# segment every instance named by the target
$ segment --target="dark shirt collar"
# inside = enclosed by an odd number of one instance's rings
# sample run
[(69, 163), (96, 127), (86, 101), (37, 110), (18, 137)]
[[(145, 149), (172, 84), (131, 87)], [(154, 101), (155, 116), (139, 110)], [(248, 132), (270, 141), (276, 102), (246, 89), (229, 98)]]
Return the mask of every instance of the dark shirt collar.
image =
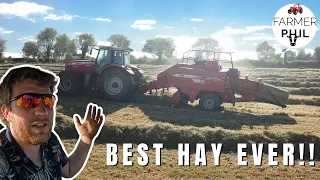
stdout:
[(15, 142), (14, 138), (11, 133), (10, 128), (7, 128), (6, 131), (6, 137), (9, 142), (14, 143), (12, 142), (16, 143)]

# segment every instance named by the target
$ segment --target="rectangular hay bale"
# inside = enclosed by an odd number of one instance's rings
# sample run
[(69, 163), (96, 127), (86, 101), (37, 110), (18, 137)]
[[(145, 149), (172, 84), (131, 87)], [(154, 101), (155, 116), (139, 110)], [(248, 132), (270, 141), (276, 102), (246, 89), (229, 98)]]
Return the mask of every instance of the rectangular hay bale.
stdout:
[(277, 105), (285, 108), (289, 98), (289, 92), (283, 90), (271, 85), (267, 84), (260, 84), (257, 96), (257, 101), (259, 102), (263, 102), (272, 104)]

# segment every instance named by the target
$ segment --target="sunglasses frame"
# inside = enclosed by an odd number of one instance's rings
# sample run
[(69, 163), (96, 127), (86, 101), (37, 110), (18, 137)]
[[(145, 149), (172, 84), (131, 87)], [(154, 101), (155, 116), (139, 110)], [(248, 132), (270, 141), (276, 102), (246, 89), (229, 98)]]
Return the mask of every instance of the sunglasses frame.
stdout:
[[(24, 93), (22, 94), (21, 94), (9, 100), (9, 103), (20, 99), (21, 97), (25, 95), (29, 95), (33, 97), (40, 98), (43, 103), (44, 103), (43, 101), (45, 100), (43, 99), (48, 97), (52, 98), (53, 96), (54, 100), (54, 104), (56, 99), (56, 97), (52, 94), (47, 94), (31, 93)], [(48, 109), (52, 109), (54, 106), (53, 104), (53, 107), (51, 108)], [(48, 108), (47, 106), (46, 106), (45, 104), (46, 108)], [(37, 104), (36, 108), (38, 106)], [(22, 105), (21, 107), (23, 107)], [(40, 103), (39, 104), (40, 106)]]

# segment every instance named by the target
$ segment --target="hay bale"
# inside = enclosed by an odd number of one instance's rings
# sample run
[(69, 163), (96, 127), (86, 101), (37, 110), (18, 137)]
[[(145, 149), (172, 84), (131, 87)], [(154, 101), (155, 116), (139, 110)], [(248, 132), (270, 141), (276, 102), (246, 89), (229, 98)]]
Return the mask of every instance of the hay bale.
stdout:
[(259, 102), (263, 102), (272, 104), (277, 105), (282, 107), (286, 107), (287, 102), (289, 98), (289, 94), (288, 92), (273, 86), (265, 84), (260, 84), (257, 97), (257, 101)]

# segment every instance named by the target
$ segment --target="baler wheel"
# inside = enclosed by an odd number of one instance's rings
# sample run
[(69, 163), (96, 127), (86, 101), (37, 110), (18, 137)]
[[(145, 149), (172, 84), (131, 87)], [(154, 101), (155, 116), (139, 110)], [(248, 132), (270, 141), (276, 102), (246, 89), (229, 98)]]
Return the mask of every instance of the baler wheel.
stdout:
[(220, 105), (222, 104), (221, 98), (219, 93), (205, 93), (201, 95), (199, 103), (200, 109), (200, 110), (207, 111), (215, 111), (221, 109)]

